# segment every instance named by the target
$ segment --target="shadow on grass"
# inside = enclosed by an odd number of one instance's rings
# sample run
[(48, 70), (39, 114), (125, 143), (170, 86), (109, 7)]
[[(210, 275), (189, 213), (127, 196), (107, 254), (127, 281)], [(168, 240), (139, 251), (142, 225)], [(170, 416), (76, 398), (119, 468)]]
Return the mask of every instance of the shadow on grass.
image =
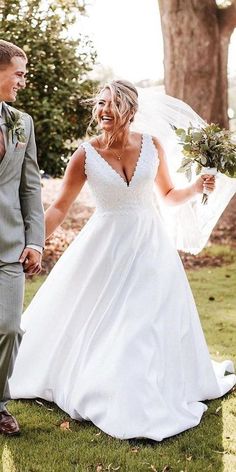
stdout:
[[(186, 461), (186, 465), (182, 472), (196, 471), (203, 472), (207, 471), (224, 472), (224, 464), (222, 459), (224, 454), (223, 437), (223, 428), (222, 405), (223, 399), (227, 398), (230, 394), (226, 394), (223, 398), (203, 402), (209, 407), (203, 416), (199, 425), (193, 428), (183, 432), (173, 437), (163, 439), (160, 443), (149, 439), (143, 438), (132, 439), (128, 441), (133, 448), (146, 447), (169, 451), (171, 452), (174, 447), (176, 452), (176, 456), (180, 457), (184, 453)], [(183, 469), (174, 467), (166, 468), (165, 471), (179, 471)], [(201, 464), (205, 464), (203, 469)]]

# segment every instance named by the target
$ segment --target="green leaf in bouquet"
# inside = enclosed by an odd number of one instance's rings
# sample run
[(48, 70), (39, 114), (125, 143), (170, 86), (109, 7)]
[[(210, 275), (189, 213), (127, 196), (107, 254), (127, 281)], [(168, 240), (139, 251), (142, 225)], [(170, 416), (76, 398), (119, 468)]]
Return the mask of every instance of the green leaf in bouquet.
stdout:
[(192, 137), (190, 135), (186, 135), (185, 139), (185, 143), (189, 143), (188, 142), (190, 143), (192, 141)]
[(178, 172), (183, 173), (185, 172), (190, 168), (192, 164), (192, 160), (190, 158), (186, 159), (184, 158), (182, 161), (181, 165), (177, 171)]
[(215, 140), (211, 139), (209, 141), (209, 148), (215, 149), (214, 148), (216, 144)]
[(188, 128), (187, 133), (190, 134), (191, 134), (191, 131), (192, 133), (194, 129), (195, 129), (190, 122), (190, 126)]
[(185, 141), (186, 137), (186, 133), (185, 130), (181, 128), (177, 128), (175, 131), (176, 135), (183, 141)]
[(182, 149), (182, 153), (185, 157), (186, 158), (190, 158), (190, 152), (188, 151), (184, 151), (186, 150)]
[(220, 166), (219, 171), (225, 170), (223, 169), (227, 168), (227, 163), (222, 159), (219, 164), (219, 168)]
[(196, 175), (199, 175), (201, 173), (202, 167), (200, 164), (197, 164), (196, 169)]
[(202, 135), (202, 133), (200, 132), (193, 132), (192, 134), (192, 138), (194, 142), (195, 142), (201, 139)]
[(192, 162), (192, 161), (191, 157), (186, 157), (188, 158), (184, 157), (182, 160), (181, 164), (182, 166), (186, 166)]
[(202, 165), (202, 166), (206, 166), (207, 164), (207, 158), (205, 156), (201, 156), (200, 161)]
[(235, 177), (236, 177), (236, 164), (232, 165), (228, 165), (227, 167), (227, 169), (224, 173), (228, 176), (232, 178)]
[(184, 151), (190, 152), (191, 150), (191, 144), (189, 143), (185, 144), (183, 147)]
[(184, 129), (182, 128), (175, 128), (175, 131), (177, 136), (186, 135), (186, 133)]
[(208, 151), (208, 149), (209, 149), (207, 144), (205, 143), (201, 144), (200, 145), (200, 149), (203, 154), (205, 152)]
[(192, 171), (190, 166), (188, 169), (187, 167), (186, 174), (187, 179), (190, 183), (192, 176)]

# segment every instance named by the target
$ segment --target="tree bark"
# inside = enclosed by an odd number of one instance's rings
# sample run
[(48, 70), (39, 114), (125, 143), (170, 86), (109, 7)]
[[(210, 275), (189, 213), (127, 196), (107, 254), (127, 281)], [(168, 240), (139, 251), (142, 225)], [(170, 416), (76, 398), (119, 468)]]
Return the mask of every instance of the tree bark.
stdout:
[(162, 28), (164, 40), (164, 61), (166, 93), (181, 99), (186, 102), (208, 122), (216, 122), (227, 128), (229, 124), (228, 119), (228, 86), (227, 73), (228, 49), (230, 37), (236, 24), (236, 0), (234, 0), (231, 6), (223, 9), (217, 7), (215, 0), (205, 0), (201, 2), (197, 0), (159, 0)]

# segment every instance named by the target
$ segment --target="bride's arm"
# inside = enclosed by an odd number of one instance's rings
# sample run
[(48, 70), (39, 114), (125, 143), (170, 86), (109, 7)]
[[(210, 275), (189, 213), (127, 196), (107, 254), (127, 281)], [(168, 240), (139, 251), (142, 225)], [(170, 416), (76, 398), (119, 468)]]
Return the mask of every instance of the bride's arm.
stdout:
[(215, 190), (214, 189), (215, 183), (215, 177), (207, 175), (200, 177), (192, 184), (184, 188), (178, 189), (175, 188), (170, 176), (163, 149), (159, 142), (156, 138), (153, 138), (154, 145), (157, 149), (159, 160), (160, 161), (155, 181), (157, 185), (159, 191), (161, 195), (169, 205), (177, 205), (186, 202), (193, 197), (198, 193), (203, 193), (203, 183), (204, 185), (204, 189), (211, 191)]
[(85, 152), (83, 148), (79, 147), (72, 156), (68, 165), (63, 179), (61, 188), (58, 195), (56, 199), (50, 206), (47, 210), (45, 214), (46, 240), (63, 221), (71, 205), (78, 195), (82, 188), (86, 180), (86, 176), (84, 171), (85, 159)]

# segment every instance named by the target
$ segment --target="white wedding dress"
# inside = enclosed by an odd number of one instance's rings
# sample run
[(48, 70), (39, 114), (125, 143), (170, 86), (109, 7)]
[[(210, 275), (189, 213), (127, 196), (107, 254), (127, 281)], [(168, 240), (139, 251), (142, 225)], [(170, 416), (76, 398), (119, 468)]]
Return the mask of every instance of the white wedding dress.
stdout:
[[(86, 171), (88, 182), (96, 201), (95, 213), (57, 263), (22, 317), (22, 327), (25, 332), (10, 384), (11, 398), (30, 398), (39, 397), (54, 402), (74, 419), (91, 421), (108, 434), (120, 438), (147, 437), (158, 441), (197, 425), (207, 407), (202, 401), (222, 396), (233, 387), (236, 381), (231, 362), (215, 363), (210, 358), (191, 291), (179, 255), (168, 237), (153, 198), (154, 180), (158, 167), (158, 160), (151, 136), (144, 134), (142, 142), (142, 147), (134, 174), (129, 184), (100, 156), (90, 143), (83, 143), (86, 153)], [(232, 374), (224, 376), (226, 370)]]

